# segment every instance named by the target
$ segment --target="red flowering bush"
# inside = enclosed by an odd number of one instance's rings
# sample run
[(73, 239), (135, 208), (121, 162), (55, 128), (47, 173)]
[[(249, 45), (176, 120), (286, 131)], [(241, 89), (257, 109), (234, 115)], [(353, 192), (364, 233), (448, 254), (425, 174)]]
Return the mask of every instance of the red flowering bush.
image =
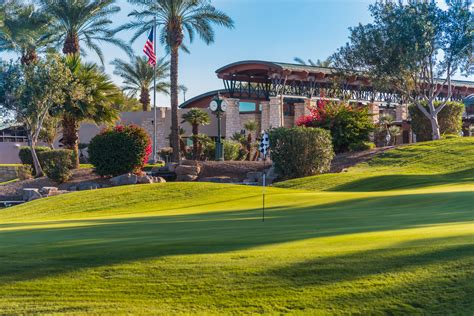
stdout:
[(354, 107), (346, 103), (338, 102), (331, 102), (323, 99), (318, 101), (317, 106), (310, 109), (310, 115), (299, 117), (296, 123), (299, 126), (322, 128), (331, 131), (333, 146), (336, 153), (344, 152), (351, 148), (357, 148), (359, 144), (362, 144), (369, 141), (370, 135), (374, 128), (371, 116), (367, 109)]
[(135, 125), (119, 125), (112, 128), (105, 129), (99, 134), (92, 139), (88, 147), (89, 159), (90, 163), (95, 167), (96, 173), (103, 176), (115, 176), (131, 172), (135, 173), (139, 173), (147, 162), (152, 151), (150, 139), (148, 135), (144, 129)]

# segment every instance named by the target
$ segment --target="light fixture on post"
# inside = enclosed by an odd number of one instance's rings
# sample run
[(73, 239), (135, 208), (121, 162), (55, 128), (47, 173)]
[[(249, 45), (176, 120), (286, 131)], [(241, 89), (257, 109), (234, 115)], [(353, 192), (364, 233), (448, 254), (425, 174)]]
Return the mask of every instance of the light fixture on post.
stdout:
[(223, 114), (227, 109), (227, 104), (225, 100), (221, 98), (219, 94), (210, 102), (209, 107), (209, 109), (216, 115), (217, 119), (217, 136), (215, 152), (215, 160), (218, 161), (224, 161), (224, 157), (223, 146), (221, 138), (221, 118)]

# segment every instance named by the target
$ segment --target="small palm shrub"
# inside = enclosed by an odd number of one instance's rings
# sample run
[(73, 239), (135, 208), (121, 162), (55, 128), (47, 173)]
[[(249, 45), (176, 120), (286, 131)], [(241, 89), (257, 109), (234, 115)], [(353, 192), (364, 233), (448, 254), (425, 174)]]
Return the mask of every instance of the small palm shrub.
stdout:
[(294, 128), (278, 128), (269, 130), (271, 157), (277, 172), (285, 179), (308, 176), (329, 171), (330, 165), (334, 155), (331, 135), (329, 131), (319, 128), (296, 127)]
[(60, 149), (56, 150), (42, 151), (38, 156), (44, 171), (47, 177), (56, 182), (61, 183), (65, 182), (71, 178), (72, 174), (71, 170), (74, 166), (73, 161), (75, 161), (75, 155), (73, 151), (64, 149)]
[(102, 176), (115, 176), (131, 172), (136, 173), (140, 172), (148, 161), (150, 155), (152, 151), (149, 137), (144, 129), (135, 125), (119, 125), (113, 128), (107, 128), (93, 138), (88, 147), (89, 161), (95, 168), (96, 173)]

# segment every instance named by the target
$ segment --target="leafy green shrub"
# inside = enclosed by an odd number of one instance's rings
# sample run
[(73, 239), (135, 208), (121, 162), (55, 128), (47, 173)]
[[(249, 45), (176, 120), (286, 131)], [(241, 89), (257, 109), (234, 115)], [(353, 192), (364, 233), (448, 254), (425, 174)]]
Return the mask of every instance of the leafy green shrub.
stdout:
[[(32, 154), (31, 153), (30, 147), (24, 146), (25, 147), (20, 147), (19, 153), (19, 157), (21, 161), (21, 163), (25, 165), (29, 165), (33, 166)], [(52, 149), (51, 148), (43, 146), (37, 146), (36, 145), (35, 150), (38, 156), (42, 152), (49, 151)]]
[(329, 131), (318, 128), (294, 127), (296, 128), (277, 128), (269, 131), (271, 155), (271, 158), (278, 173), (284, 178), (292, 178), (308, 176), (325, 172), (329, 170), (331, 162), (334, 157), (332, 141)]
[(374, 126), (371, 115), (366, 108), (357, 108), (345, 103), (337, 102), (332, 102), (325, 100), (320, 100), (315, 108), (311, 109), (311, 114), (298, 119), (297, 126), (316, 127), (325, 129), (330, 131), (332, 138), (333, 146), (336, 153), (348, 151), (350, 144), (356, 144), (369, 141), (371, 132), (374, 130)]
[(44, 151), (37, 156), (41, 162), (44, 171), (48, 178), (56, 182), (61, 183), (65, 182), (70, 179), (72, 175), (71, 170), (74, 166), (73, 160), (75, 156), (73, 150), (60, 149), (56, 150)]
[[(459, 135), (462, 129), (462, 114), (465, 109), (462, 103), (452, 101), (454, 102), (448, 102), (444, 108), (438, 113), (438, 121), (440, 129), (440, 133), (443, 135), (450, 134), (455, 135)], [(416, 105), (413, 104), (409, 106), (409, 112), (411, 119), (411, 127), (416, 136), (417, 141), (427, 141), (432, 140), (432, 130), (430, 120), (420, 111)], [(440, 106), (442, 102), (435, 102), (434, 104), (436, 108)], [(429, 108), (425, 103), (423, 106), (427, 109)]]
[(18, 166), (17, 171), (17, 175), (20, 180), (25, 180), (33, 178), (33, 169), (31, 165), (25, 164), (21, 164), (23, 165)]
[(229, 161), (237, 160), (241, 160), (245, 158), (245, 154), (241, 154), (241, 146), (238, 142), (230, 140), (223, 140), (224, 160)]
[(368, 150), (375, 148), (375, 144), (371, 142), (361, 142), (359, 143), (352, 143), (350, 144), (348, 150), (354, 152)]
[(113, 128), (107, 128), (93, 138), (89, 144), (88, 149), (90, 163), (95, 167), (96, 173), (102, 176), (115, 176), (132, 172), (140, 172), (148, 159), (152, 151), (149, 137), (144, 129), (135, 125), (120, 125)]
[(441, 139), (450, 139), (462, 137), (461, 135), (451, 134), (445, 134), (441, 136)]

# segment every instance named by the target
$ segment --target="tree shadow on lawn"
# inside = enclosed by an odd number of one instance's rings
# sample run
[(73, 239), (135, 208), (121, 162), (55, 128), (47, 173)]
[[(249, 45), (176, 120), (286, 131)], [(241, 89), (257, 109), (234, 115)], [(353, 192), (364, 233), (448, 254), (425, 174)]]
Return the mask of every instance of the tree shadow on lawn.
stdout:
[[(325, 303), (350, 312), (352, 306), (364, 311), (364, 306), (370, 310), (380, 312), (384, 311), (390, 314), (398, 312), (407, 313), (429, 311), (446, 314), (472, 311), (474, 291), (474, 276), (468, 272), (474, 265), (474, 244), (461, 243), (473, 238), (472, 235), (461, 235), (453, 237), (433, 238), (422, 239), (395, 244), (388, 248), (366, 250), (343, 255), (318, 258), (275, 269), (265, 271), (262, 276), (266, 278), (275, 278), (274, 282), (288, 288), (314, 287), (331, 292)], [(417, 268), (429, 269), (434, 267), (433, 273), (419, 274)], [(409, 276), (394, 276), (406, 272)], [(352, 282), (346, 286), (339, 282)]]
[(396, 174), (375, 176), (356, 180), (333, 187), (324, 191), (366, 192), (371, 192), (410, 188), (420, 188), (422, 187), (457, 183), (455, 184), (474, 183), (474, 168), (463, 170), (445, 174), (424, 174), (420, 175), (414, 174)]
[(0, 284), (28, 280), (70, 272), (81, 269), (124, 263), (137, 260), (175, 255), (220, 253), (279, 243), (302, 240), (312, 238), (410, 228), (429, 225), (465, 222), (474, 220), (471, 202), (468, 197), (472, 197), (472, 192), (455, 192), (451, 193), (424, 194), (366, 198), (312, 206), (289, 208), (285, 206), (268, 209), (266, 222), (261, 222), (261, 209), (251, 209), (239, 211), (221, 211), (186, 215), (127, 218), (77, 220), (78, 224), (88, 226), (62, 227), (54, 227), (54, 225), (61, 225), (61, 221), (50, 222), (53, 227), (4, 231), (0, 231)]

